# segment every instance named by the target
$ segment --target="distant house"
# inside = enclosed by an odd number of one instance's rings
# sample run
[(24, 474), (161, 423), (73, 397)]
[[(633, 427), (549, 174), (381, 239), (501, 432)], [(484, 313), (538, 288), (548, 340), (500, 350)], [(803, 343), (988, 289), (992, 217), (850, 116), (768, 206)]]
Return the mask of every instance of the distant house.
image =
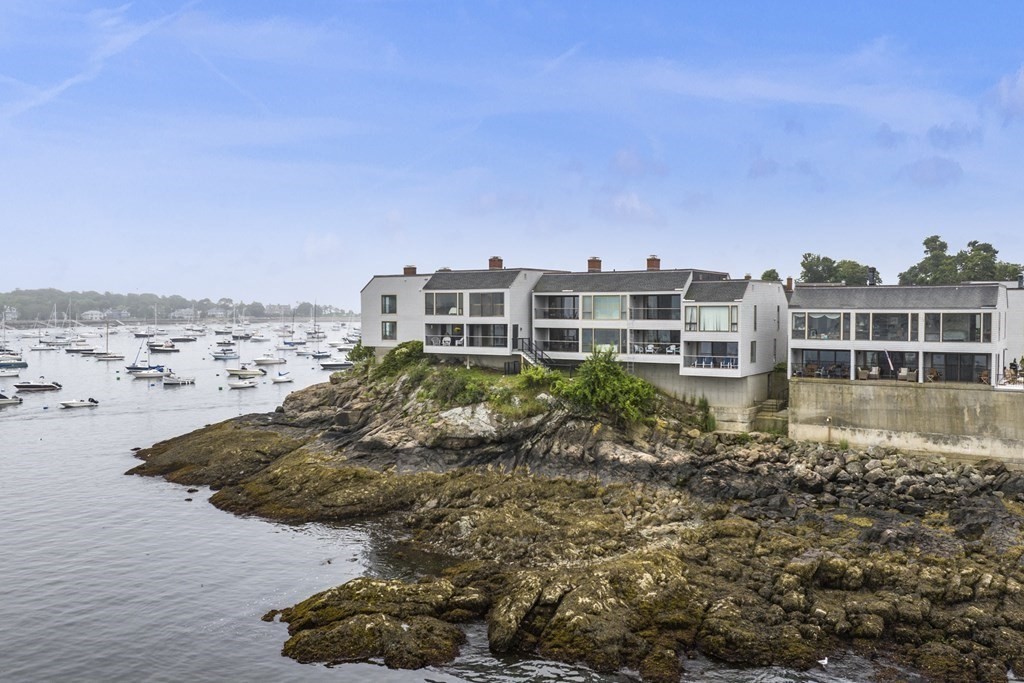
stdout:
[(5, 306), (0, 308), (0, 312), (4, 320), (11, 321), (18, 319), (18, 311), (16, 307), (10, 306)]
[(194, 311), (192, 308), (183, 308), (172, 311), (169, 315), (169, 319), (174, 320), (188, 320), (193, 317)]
[(230, 315), (230, 311), (220, 307), (215, 307), (207, 310), (206, 315), (209, 318), (213, 318), (222, 319), (227, 317)]
[(101, 321), (105, 319), (105, 312), (98, 310), (89, 310), (80, 314), (80, 319), (83, 321), (90, 322)]

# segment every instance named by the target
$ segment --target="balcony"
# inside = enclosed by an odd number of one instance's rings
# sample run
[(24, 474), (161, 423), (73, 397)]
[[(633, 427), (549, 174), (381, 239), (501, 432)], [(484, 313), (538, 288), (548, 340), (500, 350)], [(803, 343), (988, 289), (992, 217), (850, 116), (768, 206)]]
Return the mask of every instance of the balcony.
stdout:
[(713, 370), (738, 370), (739, 366), (739, 360), (737, 356), (695, 355), (685, 355), (683, 361), (684, 367)]
[(662, 342), (656, 342), (652, 343), (631, 343), (629, 346), (629, 352), (637, 355), (642, 354), (646, 355), (651, 354), (674, 355), (678, 356), (680, 352), (680, 347), (678, 343)]

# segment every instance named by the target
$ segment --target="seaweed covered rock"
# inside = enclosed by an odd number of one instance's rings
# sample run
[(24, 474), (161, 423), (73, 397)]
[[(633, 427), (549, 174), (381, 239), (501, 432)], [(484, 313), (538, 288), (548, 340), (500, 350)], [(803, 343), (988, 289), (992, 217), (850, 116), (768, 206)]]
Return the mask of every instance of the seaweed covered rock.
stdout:
[(489, 604), (476, 589), (458, 589), (446, 579), (429, 580), (413, 584), (361, 578), (313, 596), (293, 607), (269, 613), (264, 618), (268, 620), (277, 615), (289, 625), (290, 639), (284, 644), (283, 653), (301, 662), (323, 662), (330, 663), (381, 658), (391, 668), (416, 668), (448, 662), (456, 656), (466, 636), (461, 629), (448, 622), (456, 615), (463, 618), (480, 618)]

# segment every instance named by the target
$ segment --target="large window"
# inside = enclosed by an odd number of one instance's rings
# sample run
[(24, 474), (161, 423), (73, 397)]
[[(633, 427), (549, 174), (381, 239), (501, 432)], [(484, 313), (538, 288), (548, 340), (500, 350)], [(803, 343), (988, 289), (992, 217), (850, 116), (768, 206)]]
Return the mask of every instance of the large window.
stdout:
[(688, 331), (727, 332), (738, 332), (738, 306), (688, 306), (685, 313), (686, 317), (685, 328)]
[(591, 329), (587, 328), (582, 330), (582, 353), (591, 353), (596, 350), (611, 350), (617, 353), (621, 352), (625, 348), (626, 340), (626, 329)]
[(463, 293), (426, 292), (425, 295), (425, 315), (463, 315)]
[(809, 313), (807, 325), (808, 333), (808, 337), (812, 339), (831, 340), (839, 340), (841, 335), (841, 317), (839, 313)]
[(639, 320), (680, 320), (680, 294), (672, 295), (640, 295), (632, 297), (632, 318)]
[(924, 353), (924, 370), (923, 375), (926, 382), (945, 382), (990, 383), (989, 356), (984, 354), (956, 354)]
[(578, 310), (578, 296), (546, 296), (537, 298), (537, 306), (536, 317), (540, 319), (578, 319), (579, 315)]
[(475, 347), (486, 347), (490, 348), (499, 347), (508, 347), (508, 342), (507, 325), (468, 325), (468, 330), (467, 345)]
[(472, 317), (504, 317), (504, 292), (496, 292), (494, 293), (470, 293), (469, 297), (470, 303), (469, 315)]
[(382, 321), (381, 334), (381, 340), (397, 340), (397, 321)]
[(904, 313), (874, 313), (872, 316), (872, 339), (884, 341), (907, 341), (909, 337), (908, 314)]
[(389, 294), (381, 295), (381, 314), (397, 314), (397, 295)]
[(582, 310), (584, 319), (603, 320), (625, 320), (627, 310), (626, 297), (618, 295), (583, 295)]
[(563, 329), (553, 328), (548, 330), (548, 340), (540, 342), (541, 349), (545, 351), (564, 352), (579, 352), (579, 331), (576, 329)]

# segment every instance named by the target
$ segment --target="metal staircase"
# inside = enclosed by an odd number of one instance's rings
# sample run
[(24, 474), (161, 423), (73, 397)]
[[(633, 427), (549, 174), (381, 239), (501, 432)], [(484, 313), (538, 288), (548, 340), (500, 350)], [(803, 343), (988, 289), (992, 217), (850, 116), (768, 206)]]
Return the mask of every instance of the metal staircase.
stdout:
[(528, 363), (532, 365), (547, 368), (551, 368), (551, 360), (549, 356), (539, 348), (532, 339), (519, 337), (514, 340), (514, 349), (519, 352), (524, 362)]

